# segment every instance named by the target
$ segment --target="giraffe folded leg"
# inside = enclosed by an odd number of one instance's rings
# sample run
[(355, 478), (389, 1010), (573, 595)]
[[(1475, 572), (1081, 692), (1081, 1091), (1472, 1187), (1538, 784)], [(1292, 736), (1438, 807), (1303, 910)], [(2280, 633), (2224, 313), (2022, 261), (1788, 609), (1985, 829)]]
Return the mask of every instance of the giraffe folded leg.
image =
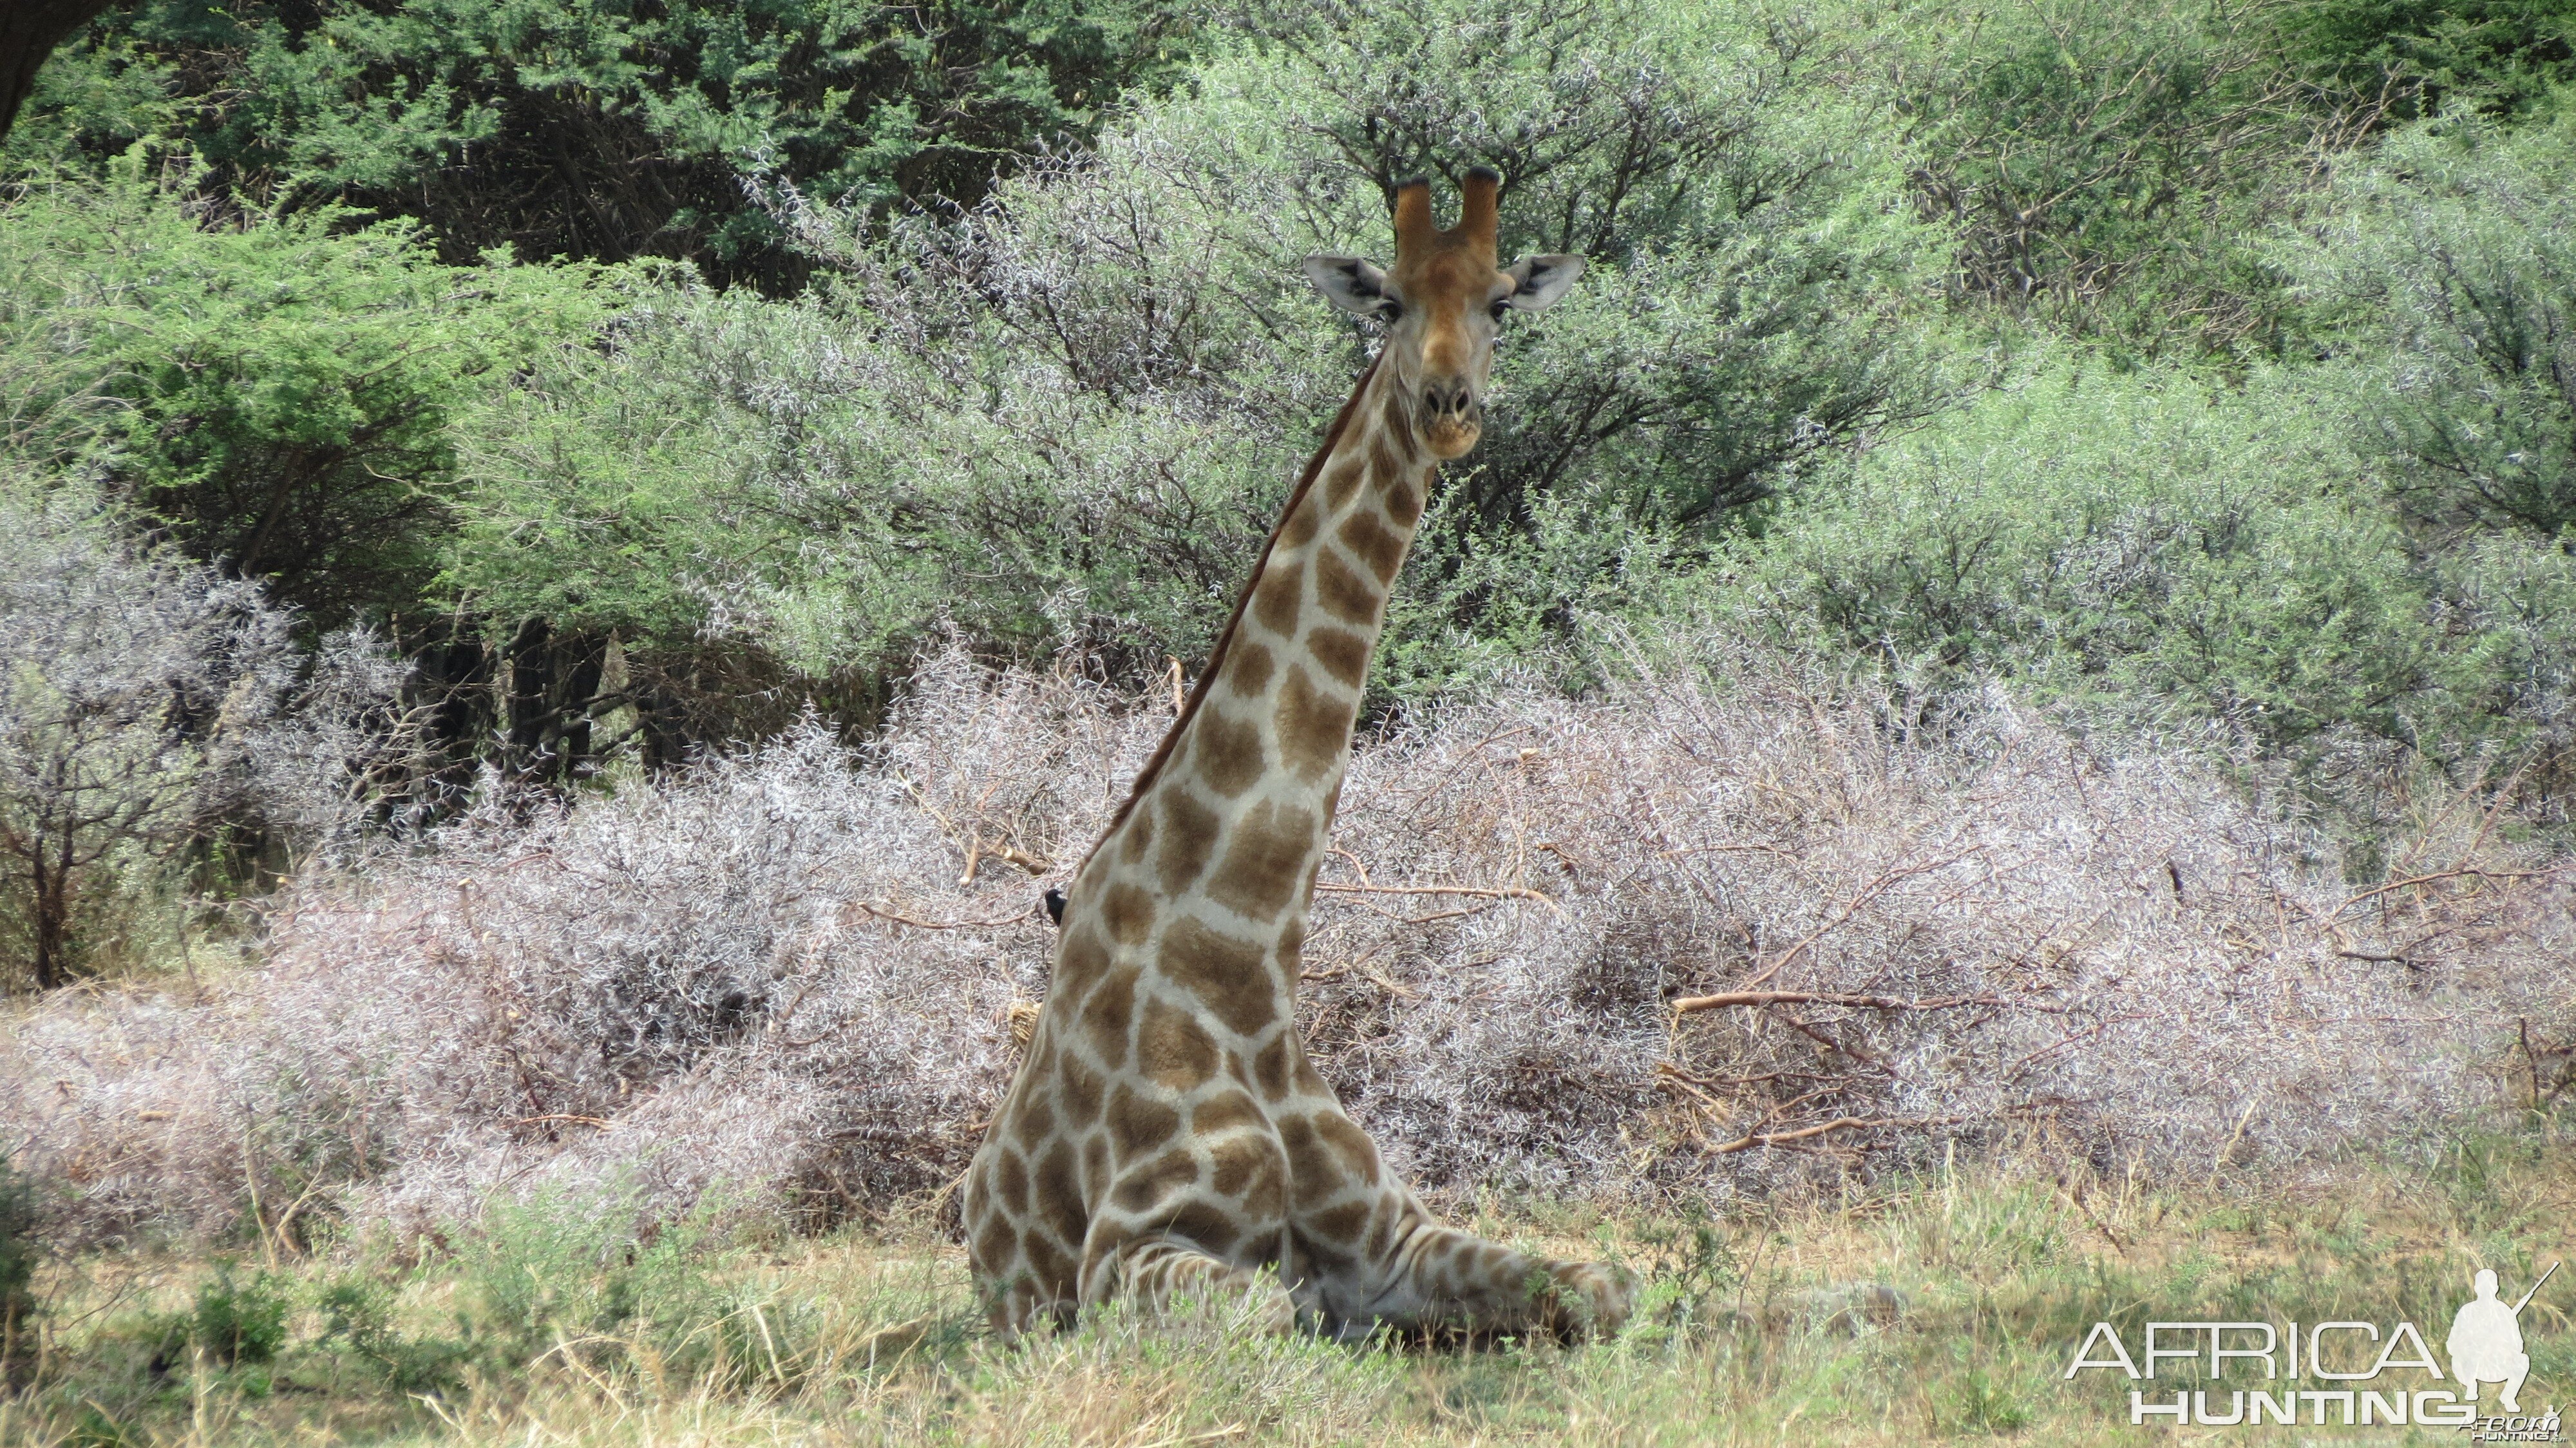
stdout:
[(1121, 1295), (1152, 1314), (1165, 1314), (1184, 1304), (1210, 1306), (1248, 1298), (1252, 1315), (1263, 1330), (1285, 1332), (1295, 1327), (1295, 1307), (1276, 1273), (1226, 1261), (1187, 1239), (1164, 1232), (1129, 1239), (1113, 1248), (1087, 1256), (1083, 1274), (1083, 1300), (1090, 1305)]
[(1475, 1332), (1540, 1332), (1570, 1339), (1616, 1336), (1632, 1310), (1636, 1285), (1633, 1274), (1617, 1266), (1533, 1257), (1425, 1220), (1404, 1238), (1394, 1253), (1372, 1311), (1380, 1321), (1404, 1327)]

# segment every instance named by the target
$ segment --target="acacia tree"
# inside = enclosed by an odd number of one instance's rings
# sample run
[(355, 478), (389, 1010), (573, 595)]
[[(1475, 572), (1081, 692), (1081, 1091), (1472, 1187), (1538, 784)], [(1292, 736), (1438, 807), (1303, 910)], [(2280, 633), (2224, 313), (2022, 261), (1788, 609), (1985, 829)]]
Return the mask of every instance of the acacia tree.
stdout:
[(0, 495), (0, 855), (8, 869), (7, 893), (28, 947), (26, 979), (40, 990), (64, 983), (71, 970), (75, 910), (98, 874), (123, 860), (163, 860), (234, 796), (295, 675), (289, 615), (266, 604), (258, 587), (126, 541), (93, 501), (72, 490), (40, 494), (15, 486)]

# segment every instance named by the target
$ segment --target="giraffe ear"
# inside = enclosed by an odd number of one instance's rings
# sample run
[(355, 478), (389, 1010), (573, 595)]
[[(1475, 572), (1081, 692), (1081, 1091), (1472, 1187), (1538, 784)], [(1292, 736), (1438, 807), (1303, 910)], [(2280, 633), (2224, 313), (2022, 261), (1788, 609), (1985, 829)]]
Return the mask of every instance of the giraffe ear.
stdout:
[(1516, 282), (1515, 290), (1503, 303), (1516, 310), (1537, 311), (1552, 305), (1564, 295), (1585, 268), (1580, 255), (1549, 254), (1522, 258), (1503, 270)]
[(1362, 258), (1318, 255), (1305, 258), (1301, 267), (1312, 284), (1338, 309), (1357, 315), (1390, 319), (1401, 310), (1384, 271)]

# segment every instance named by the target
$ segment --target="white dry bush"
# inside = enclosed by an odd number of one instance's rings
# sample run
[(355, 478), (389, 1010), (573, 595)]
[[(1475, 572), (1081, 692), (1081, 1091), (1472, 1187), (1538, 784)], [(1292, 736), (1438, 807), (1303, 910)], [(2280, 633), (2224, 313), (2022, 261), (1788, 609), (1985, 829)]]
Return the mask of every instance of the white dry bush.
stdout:
[[(1769, 1190), (1831, 1172), (1921, 1159), (1947, 1141), (2058, 1151), (2108, 1170), (2310, 1169), (2346, 1151), (2564, 1085), (2576, 927), (2568, 875), (2474, 809), (2428, 816), (2401, 886), (2357, 888), (2186, 756), (2090, 748), (1997, 694), (1926, 731), (1900, 711), (1809, 684), (1787, 663), (1657, 665), (1634, 655), (1595, 700), (1522, 693), (1443, 710), (1364, 740), (1354, 760), (1307, 950), (1304, 1025), (1322, 1069), (1407, 1175), (1443, 1198), (1484, 1190), (1598, 1197)], [(70, 1184), (59, 1226), (70, 1237), (246, 1226), (288, 1240), (325, 1218), (433, 1231), (500, 1193), (618, 1188), (660, 1214), (720, 1198), (801, 1224), (932, 1200), (961, 1170), (1014, 1065), (1013, 1019), (1042, 996), (1052, 934), (1037, 897), (1069, 872), (1170, 717), (1169, 696), (1119, 697), (1073, 673), (992, 672), (956, 650), (930, 656), (876, 742), (850, 752), (813, 721), (780, 740), (562, 806), (496, 796), (416, 849), (306, 878), (275, 903), (265, 967), (218, 980), (198, 1000), (158, 991), (58, 995), (18, 1019), (0, 1073), (0, 1115), (23, 1167)], [(1676, 1000), (1759, 989), (1790, 998), (1676, 1012)]]

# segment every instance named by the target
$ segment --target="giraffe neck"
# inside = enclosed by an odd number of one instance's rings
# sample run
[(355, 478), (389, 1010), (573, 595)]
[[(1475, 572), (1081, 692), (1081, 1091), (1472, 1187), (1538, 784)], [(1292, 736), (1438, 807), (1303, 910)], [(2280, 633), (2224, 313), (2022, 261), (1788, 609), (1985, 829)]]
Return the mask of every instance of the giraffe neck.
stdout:
[(1337, 798), (1367, 671), (1382, 630), (1388, 592), (1413, 538), (1436, 466), (1409, 427), (1390, 369), (1374, 368), (1362, 379), (1329, 440), (1289, 501), (1258, 569), (1188, 705), (1076, 883), (1078, 907), (1098, 865), (1194, 911), (1236, 938), (1272, 942), (1282, 965), (1294, 955), (1314, 874)]

